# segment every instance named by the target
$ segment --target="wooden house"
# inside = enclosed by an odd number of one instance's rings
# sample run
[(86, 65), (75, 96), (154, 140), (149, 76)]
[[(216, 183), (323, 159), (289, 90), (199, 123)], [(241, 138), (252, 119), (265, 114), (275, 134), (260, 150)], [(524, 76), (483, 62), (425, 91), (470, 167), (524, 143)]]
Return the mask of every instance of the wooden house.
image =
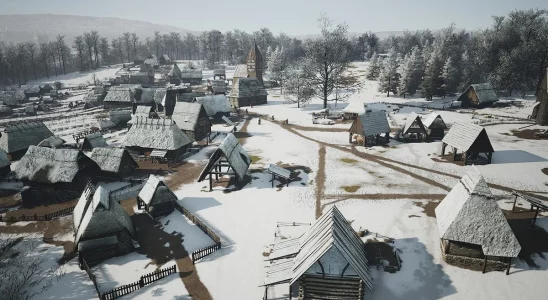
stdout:
[(257, 78), (241, 78), (233, 84), (233, 86), (228, 96), (231, 106), (231, 107), (236, 109), (241, 107), (257, 105), (266, 104), (267, 102), (267, 93), (262, 84)]
[(80, 150), (90, 151), (98, 147), (108, 147), (106, 140), (100, 132), (95, 132), (85, 136), (80, 146)]
[(143, 87), (149, 87), (153, 85), (154, 81), (154, 77), (152, 74), (152, 76), (147, 72), (132, 72), (128, 74), (128, 79), (127, 83), (130, 84), (139, 84)]
[(42, 96), (43, 92), (40, 86), (38, 85), (34, 85), (27, 87), (24, 91), (25, 96), (28, 98), (34, 97), (38, 97), (38, 98)]
[(461, 102), (461, 107), (483, 107), (491, 105), (493, 103), (498, 101), (498, 97), (493, 88), (490, 84), (486, 83), (480, 84), (473, 84), (468, 87), (456, 100)]
[(108, 111), (109, 120), (117, 126), (126, 126), (126, 124), (130, 121), (132, 117), (131, 118), (132, 111), (130, 110), (117, 110), (113, 111)]
[(266, 276), (263, 286), (269, 287), (285, 283), (289, 285), (290, 298), (295, 295), (297, 299), (364, 299), (367, 292), (373, 291), (373, 282), (364, 243), (336, 206), (332, 206), (317, 219), (302, 237), (283, 240), (275, 244), (269, 256), (270, 264), (266, 266)]
[(8, 174), (11, 170), (10, 167), (11, 163), (8, 157), (8, 155), (5, 151), (0, 149), (0, 176), (4, 176)]
[(93, 149), (90, 158), (95, 161), (102, 171), (102, 175), (107, 177), (122, 178), (130, 175), (139, 167), (137, 163), (125, 149), (121, 148), (106, 148), (98, 147)]
[[(247, 171), (252, 161), (246, 151), (241, 145), (236, 137), (230, 132), (219, 146), (213, 153), (209, 159), (208, 163), (202, 171), (198, 179), (198, 182), (202, 182), (209, 174), (209, 181), (210, 191), (212, 190), (213, 184), (213, 174), (218, 181), (219, 176), (227, 175), (233, 177), (235, 181), (235, 186), (238, 190), (243, 187), (244, 179)], [(226, 167), (225, 171), (222, 170)]]
[(75, 237), (74, 242), (75, 251), (77, 251), (81, 269), (82, 267), (82, 261), (85, 260), (88, 265), (92, 266), (110, 258), (127, 254), (134, 250), (133, 242), (136, 238), (136, 233), (131, 218), (118, 202), (110, 197), (109, 191), (100, 186), (96, 188), (89, 187), (83, 192), (74, 210), (73, 225)]
[(177, 102), (173, 114), (171, 118), (184, 133), (190, 138), (199, 141), (209, 136), (211, 132), (211, 126), (212, 126), (205, 108), (201, 104), (196, 102), (192, 103), (181, 102)]
[(496, 201), (483, 177), (474, 166), (471, 171), (464, 175), (456, 185), (435, 209), (440, 238), (443, 257), (446, 262), (461, 264), (460, 261), (467, 261), (466, 265), (471, 266), (483, 267), (485, 273), (488, 262), (495, 269), (504, 270), (506, 267), (508, 273), (512, 258), (517, 257), (522, 248), (507, 221), (503, 212)]
[(177, 196), (166, 186), (164, 182), (154, 175), (150, 175), (147, 181), (139, 193), (137, 200), (138, 209), (143, 209), (149, 213), (155, 218), (168, 215), (174, 211), (174, 204), (177, 200)]
[(425, 127), (427, 130), (428, 137), (431, 139), (441, 139), (443, 138), (445, 134), (445, 130), (447, 130), (447, 127), (444, 121), (439, 113), (433, 112), (432, 113), (424, 118), (423, 118), (422, 122)]
[(27, 102), (27, 98), (23, 90), (19, 89), (20, 90), (10, 91), (0, 91), (0, 102), (7, 106), (13, 107), (17, 107)]
[(244, 78), (249, 78), (249, 75), (247, 69), (247, 65), (245, 64), (241, 64), (237, 65), (233, 75), (232, 82), (233, 86), (239, 79)]
[(93, 126), (92, 124), (92, 129), (96, 129), (100, 131), (104, 131), (116, 127), (116, 124), (112, 121), (109, 119), (98, 119), (96, 123)]
[(148, 65), (154, 68), (154, 69), (158, 69), (160, 64), (158, 58), (157, 59), (156, 55), (152, 54), (146, 60), (145, 58), (144, 64)]
[(256, 43), (250, 50), (246, 59), (247, 71), (248, 77), (252, 78), (256, 78), (261, 86), (264, 87), (263, 78), (264, 65), (264, 61), (261, 53)]
[(364, 114), (359, 115), (352, 124), (349, 130), (349, 143), (353, 143), (354, 141), (363, 146), (381, 143), (381, 135), (383, 135), (383, 142), (388, 143), (390, 136), (390, 127), (385, 113), (381, 111), (366, 110)]
[[(461, 121), (453, 124), (445, 136), (442, 141), (442, 151), (441, 156), (445, 155), (445, 149), (448, 145), (452, 148), (453, 154), (453, 160), (460, 160), (464, 161), (464, 164), (490, 164), (494, 150), (491, 144), (485, 128), (475, 124)], [(459, 150), (462, 155), (457, 155)]]
[(124, 86), (117, 86), (111, 88), (104, 99), (103, 102), (105, 109), (129, 108), (133, 107), (132, 106), (135, 101), (135, 96), (130, 87)]
[(548, 125), (548, 68), (545, 75), (537, 93), (537, 98), (533, 110), (531, 117), (536, 120), (537, 125), (545, 126)]
[(172, 84), (178, 85), (182, 83), (181, 79), (182, 73), (180, 69), (177, 64), (173, 64), (169, 73), (168, 74), (169, 83)]
[(181, 79), (182, 83), (186, 83), (192, 85), (201, 85), (202, 83), (203, 77), (202, 70), (192, 69), (183, 69), (181, 72)]
[(31, 186), (41, 191), (43, 193), (28, 198), (22, 195), (22, 201), (25, 206), (42, 205), (49, 203), (60, 202), (71, 200), (82, 192), (88, 182), (93, 182), (96, 176), (100, 174), (100, 168), (96, 163), (79, 150), (71, 149), (55, 149), (43, 147), (30, 146), (27, 152), (21, 159), (16, 166), (14, 170), (17, 178), (23, 181), (25, 185)]
[(29, 123), (21, 123), (9, 126), (5, 128), (0, 137), (0, 149), (4, 150), (8, 155), (8, 157), (11, 161), (16, 160), (24, 156), (28, 148), (32, 145), (38, 145), (42, 140), (55, 135), (41, 122), (33, 122)]
[(212, 93), (210, 94), (219, 95), (225, 95), (227, 91), (227, 86), (224, 80), (213, 80), (208, 88), (208, 90)]
[(167, 54), (162, 54), (164, 55), (161, 55), (159, 59), (159, 63), (162, 65), (166, 65), (171, 63), (171, 59), (170, 58)]
[(420, 117), (416, 113), (411, 113), (407, 118), (405, 123), (401, 130), (401, 137), (406, 141), (424, 141), (427, 136), (427, 130), (422, 121)]
[(226, 70), (224, 69), (216, 69), (213, 71), (214, 79), (214, 80), (219, 79), (226, 80)]
[(13, 113), (13, 109), (12, 109), (8, 106), (4, 105), (0, 105), (0, 117), (8, 117), (12, 115)]
[(231, 108), (228, 100), (226, 96), (222, 95), (213, 95), (215, 96), (210, 96), (196, 97), (194, 101), (198, 103), (202, 104), (206, 112), (209, 117), (215, 120), (221, 120), (223, 116), (230, 117)]
[(193, 140), (186, 136), (182, 130), (172, 120), (166, 119), (136, 119), (136, 121), (129, 130), (123, 145), (126, 149), (134, 151), (147, 157), (155, 157), (159, 159), (177, 159), (182, 155), (187, 152), (188, 148), (192, 145)]
[(63, 146), (66, 142), (66, 141), (56, 136), (51, 136), (41, 141), (37, 146), (40, 147), (55, 148), (59, 148)]
[[(165, 89), (153, 88), (143, 88), (142, 91), (141, 96), (133, 102), (133, 108), (132, 110), (134, 114), (138, 106), (147, 106), (151, 107), (153, 111), (156, 111), (157, 107), (159, 107), (157, 100), (160, 100), (160, 104), (162, 100), (156, 98), (161, 96), (166, 94), (161, 92), (166, 90)], [(157, 95), (155, 94), (160, 93)]]

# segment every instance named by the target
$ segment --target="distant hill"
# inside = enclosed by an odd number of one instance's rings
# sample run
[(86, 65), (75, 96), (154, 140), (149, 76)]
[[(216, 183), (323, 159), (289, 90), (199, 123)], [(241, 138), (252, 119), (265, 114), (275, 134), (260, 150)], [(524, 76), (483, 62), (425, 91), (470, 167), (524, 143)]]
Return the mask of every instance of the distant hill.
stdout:
[(142, 39), (153, 36), (154, 32), (158, 31), (163, 34), (170, 32), (178, 32), (182, 34), (199, 32), (166, 25), (160, 25), (147, 22), (109, 17), (97, 17), (66, 15), (44, 14), (25, 14), (21, 15), (0, 15), (0, 41), (19, 42), (32, 40), (38, 42), (53, 40), (59, 34), (65, 35), (68, 43), (71, 44), (74, 37), (82, 34), (87, 31), (97, 30), (101, 36), (111, 39), (119, 36), (124, 32), (135, 32)]

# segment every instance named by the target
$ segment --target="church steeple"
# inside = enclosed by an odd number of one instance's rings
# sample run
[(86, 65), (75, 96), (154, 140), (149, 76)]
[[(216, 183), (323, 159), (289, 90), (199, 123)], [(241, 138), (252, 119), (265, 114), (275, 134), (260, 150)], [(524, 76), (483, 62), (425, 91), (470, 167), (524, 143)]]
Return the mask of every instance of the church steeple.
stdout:
[(250, 50), (247, 57), (247, 65), (248, 77), (256, 77), (259, 81), (261, 85), (265, 85), (263, 83), (263, 79), (262, 75), (263, 71), (263, 63), (264, 63), (262, 55), (256, 43), (254, 43), (254, 45)]

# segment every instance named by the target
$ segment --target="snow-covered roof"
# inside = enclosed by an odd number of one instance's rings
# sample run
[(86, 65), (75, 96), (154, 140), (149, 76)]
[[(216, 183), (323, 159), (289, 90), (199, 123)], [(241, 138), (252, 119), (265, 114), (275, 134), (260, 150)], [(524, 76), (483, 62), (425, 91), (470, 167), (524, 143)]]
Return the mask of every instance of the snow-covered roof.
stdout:
[(246, 64), (239, 64), (241, 65), (237, 65), (235, 71), (233, 75), (233, 78), (246, 78), (248, 77), (247, 66)]
[(33, 94), (40, 93), (41, 91), (41, 89), (39, 85), (33, 85), (29, 87), (24, 90), (24, 93)]
[(195, 101), (203, 105), (206, 111), (207, 115), (211, 117), (220, 112), (222, 113), (232, 111), (228, 100), (225, 95), (209, 95), (202, 97), (196, 97)]
[(157, 149), (168, 150), (175, 150), (192, 143), (193, 141), (187, 136), (183, 132), (172, 120), (164, 119), (144, 119), (137, 118), (136, 121), (127, 133), (126, 138), (123, 144), (126, 147), (137, 147)]
[(39, 143), (37, 146), (42, 147), (56, 148), (62, 146), (66, 141), (56, 136), (50, 136)]
[(177, 64), (174, 64), (171, 68), (170, 73), (169, 71), (168, 76), (173, 77), (171, 76), (175, 76), (179, 78), (180, 78), (182, 74), (180, 69)]
[(481, 84), (472, 84), (471, 86), (475, 91), (480, 103), (494, 102), (498, 101), (498, 97), (490, 83), (483, 83)]
[(456, 148), (461, 151), (473, 150), (479, 152), (494, 152), (493, 148), (484, 128), (471, 122), (459, 121), (453, 124), (443, 139), (442, 142), (448, 145)]
[(463, 242), (482, 246), (484, 255), (504, 257), (517, 257), (521, 249), (520, 245), (506, 219), (502, 211), (493, 197), (490, 189), (479, 171), (474, 166), (471, 171), (464, 175), (456, 185), (436, 208), (435, 212), (441, 239)]
[(266, 266), (266, 271), (264, 283), (265, 286), (278, 284), (280, 283), (287, 282), (292, 279), (294, 263), (294, 258), (283, 259), (277, 260)]
[(269, 256), (269, 260), (274, 260), (295, 255), (300, 251), (300, 238), (293, 238), (291, 239), (283, 239), (277, 242), (273, 245), (272, 250)]
[(153, 103), (151, 102), (161, 103), (163, 99), (165, 96), (167, 90), (164, 88), (143, 88), (142, 91), (139, 101), (136, 102), (141, 103)]
[(172, 116), (172, 120), (174, 120), (181, 130), (190, 131), (194, 131), (199, 119), (200, 112), (204, 109), (202, 104), (196, 102), (192, 103), (184, 102), (177, 102), (174, 109)]
[(311, 227), (307, 233), (301, 237), (301, 248), (294, 260), (293, 275), (290, 284), (292, 284), (298, 279), (331, 248), (337, 249), (363, 281), (364, 281), (369, 290), (372, 290), (373, 286), (363, 241), (360, 239), (336, 206), (332, 206), (329, 210), (324, 213)]
[(443, 127), (447, 128), (447, 127), (440, 114), (435, 112), (432, 112), (432, 113), (422, 119), (422, 121), (423, 125), (427, 128), (429, 128), (433, 125), (437, 118), (443, 125)]
[(148, 118), (150, 115), (150, 111), (151, 113), (152, 107), (150, 106), (137, 106), (137, 107), (135, 111), (134, 116), (142, 116)]
[(36, 182), (51, 184), (62, 182), (65, 183), (71, 183), (79, 172), (88, 167), (96, 165), (91, 159), (84, 155), (81, 151), (73, 149), (56, 149), (34, 146), (30, 146), (25, 154), (18, 163), (14, 170), (18, 179), (23, 179)]
[(108, 147), (108, 145), (105, 139), (100, 132), (93, 132), (95, 133), (88, 134), (84, 139), (82, 143), (83, 147), (87, 147), (91, 149), (98, 147)]
[(7, 153), (3, 150), (0, 149), (0, 168), (3, 168), (7, 166), (11, 165), (11, 163), (9, 159), (8, 158)]
[[(90, 204), (93, 196), (93, 191), (92, 187), (89, 186), (88, 185), (82, 193), (74, 209), (73, 214), (73, 228), (76, 233), (78, 229), (78, 228), (87, 209), (89, 204)], [(104, 195), (104, 193), (98, 193), (97, 192), (96, 197), (101, 197), (99, 196)]]
[(133, 93), (129, 87), (123, 88), (117, 87), (119, 88), (114, 89), (114, 87), (109, 90), (109, 91), (103, 101), (106, 102), (127, 102), (129, 103), (134, 102), (135, 98)]
[(45, 139), (54, 135), (42, 122), (31, 122), (27, 123), (19, 123), (5, 128), (0, 137), (0, 148), (8, 153), (12, 153), (20, 150), (27, 149), (31, 145), (36, 145)]
[(364, 114), (360, 114), (357, 119), (359, 119), (365, 136), (376, 136), (374, 135), (390, 132), (390, 127), (385, 113), (381, 111), (373, 110), (367, 110)]
[(200, 79), (200, 81), (203, 77), (202, 70), (200, 69), (184, 69), (180, 71), (182, 72), (181, 73), (180, 77), (183, 79)]
[(102, 171), (114, 173), (119, 173), (124, 165), (125, 164), (130, 164), (132, 168), (137, 168), (138, 166), (134, 160), (125, 149), (119, 148), (104, 148), (98, 147), (93, 149), (90, 158), (98, 164)]
[(134, 237), (134, 228), (129, 215), (124, 210), (118, 202), (110, 198), (109, 191), (101, 187), (98, 187), (82, 218), (77, 230), (74, 244), (77, 245), (82, 239), (86, 240), (105, 237), (110, 235), (114, 235), (118, 232), (125, 230), (127, 230), (132, 237)]
[(147, 181), (139, 193), (139, 197), (145, 204), (150, 205), (155, 205), (161, 203), (173, 201), (177, 201), (177, 196), (157, 177), (153, 175), (150, 175)]
[(99, 119), (101, 120), (97, 120), (97, 121), (93, 127), (95, 127), (101, 130), (107, 129), (117, 126), (109, 119)]
[(199, 182), (205, 179), (206, 176), (213, 166), (220, 158), (224, 156), (228, 161), (234, 172), (236, 176), (240, 181), (243, 180), (246, 173), (251, 163), (251, 159), (246, 151), (241, 145), (236, 137), (231, 133), (229, 133), (216, 150), (212, 154), (208, 163), (201, 173), (198, 180)]
[(425, 132), (426, 132), (426, 129), (422, 122), (421, 118), (415, 113), (413, 111), (407, 118), (405, 123), (402, 129), (402, 134), (406, 134), (411, 127), (413, 126), (417, 126)]
[(343, 110), (344, 113), (361, 114), (365, 113), (365, 110), (364, 103), (358, 102), (350, 102)]
[(253, 77), (254, 78), (242, 78), (237, 81), (235, 81), (228, 97), (235, 97), (239, 98), (246, 97), (265, 96), (268, 95), (265, 89), (260, 83), (258, 79)]
[(15, 91), (0, 91), (0, 102), (3, 102), (3, 104), (11, 106), (16, 106), (21, 104), (25, 102), (26, 101), (26, 97), (23, 91), (24, 90), (17, 90)]

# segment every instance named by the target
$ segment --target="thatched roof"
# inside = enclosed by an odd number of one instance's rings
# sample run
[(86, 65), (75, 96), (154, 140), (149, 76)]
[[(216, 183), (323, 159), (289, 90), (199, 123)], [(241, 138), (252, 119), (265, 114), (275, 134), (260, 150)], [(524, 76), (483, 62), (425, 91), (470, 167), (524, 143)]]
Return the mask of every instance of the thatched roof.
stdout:
[(224, 80), (213, 80), (212, 84), (212, 88), (215, 93), (226, 93), (227, 89), (227, 86)]
[(225, 95), (210, 95), (208, 96), (200, 97), (196, 97), (195, 101), (203, 105), (206, 111), (207, 115), (211, 117), (218, 113), (230, 112), (231, 108), (228, 100)]
[(56, 148), (61, 146), (66, 143), (66, 141), (56, 136), (50, 136), (39, 143), (37, 146), (41, 147)]
[(118, 173), (122, 171), (124, 164), (130, 164), (132, 168), (137, 168), (138, 165), (128, 152), (124, 149), (120, 148), (106, 148), (98, 147), (93, 149), (90, 157), (98, 164), (102, 171), (114, 173)]
[(108, 92), (104, 100), (102, 101), (107, 102), (124, 102), (131, 103), (135, 101), (134, 94), (129, 87), (112, 87)]
[(28, 104), (25, 109), (25, 113), (33, 115), (36, 114), (36, 109), (34, 105), (32, 104)]
[(40, 93), (41, 91), (41, 89), (39, 85), (32, 85), (34, 86), (27, 87), (24, 91), (25, 94), (33, 94)]
[(447, 127), (441, 116), (441, 115), (435, 112), (433, 112), (421, 120), (423, 121), (422, 122), (426, 128), (430, 128), (433, 124), (437, 123), (440, 124), (441, 127), (446, 128), (448, 128)]
[(155, 66), (159, 65), (159, 63), (157, 57), (155, 55), (151, 55), (151, 56), (146, 59), (145, 58), (144, 64), (150, 65), (151, 66)]
[(20, 150), (27, 149), (31, 145), (36, 145), (46, 138), (55, 135), (41, 122), (32, 122), (30, 123), (21, 123), (7, 127), (1, 134), (0, 141), (0, 148), (8, 153), (12, 153)]
[(235, 81), (230, 93), (228, 97), (233, 97), (242, 98), (246, 97), (265, 96), (268, 94), (257, 78), (242, 78), (237, 81)]
[(237, 65), (235, 71), (233, 75), (233, 78), (246, 78), (248, 77), (247, 66), (246, 64), (239, 64), (241, 65)]
[(448, 132), (443, 139), (442, 142), (461, 151), (488, 152), (494, 152), (494, 151), (484, 127), (468, 122), (462, 121), (458, 121), (452, 125)]
[(12, 91), (0, 91), (0, 102), (1, 102), (5, 105), (12, 106), (16, 106), (20, 105), (25, 102), (26, 102), (26, 97), (23, 90), (19, 89), (20, 90)]
[(416, 113), (412, 112), (407, 118), (405, 123), (402, 129), (402, 134), (407, 134), (410, 128), (419, 128), (422, 132), (426, 133), (426, 129), (421, 119)]
[(473, 84), (464, 92), (467, 93), (469, 89), (473, 89), (475, 92), (479, 100), (479, 103), (483, 103), (494, 102), (498, 101), (498, 97), (491, 84), (487, 83), (484, 83), (480, 84)]
[(142, 93), (141, 96), (139, 103), (150, 103), (155, 102), (158, 104), (162, 104), (167, 92), (167, 88), (144, 88)]
[(128, 122), (131, 118), (131, 110), (117, 110), (115, 111), (109, 111), (109, 113), (108, 113), (110, 121), (117, 125)]
[(116, 125), (109, 119), (99, 119), (92, 127), (98, 128), (99, 130), (103, 130), (115, 127)]
[(154, 175), (150, 175), (147, 181), (141, 190), (138, 196), (145, 204), (150, 205), (154, 205), (166, 202), (177, 201), (177, 196), (166, 186), (164, 182)]
[(118, 202), (110, 198), (109, 191), (99, 186), (92, 198), (88, 199), (82, 198), (79, 200), (90, 202), (81, 206), (85, 210), (83, 214), (77, 213), (82, 216), (77, 229), (74, 244), (77, 245), (82, 240), (86, 240), (114, 235), (118, 232), (126, 230), (132, 237), (135, 237), (135, 231), (130, 217)]
[(202, 105), (196, 102), (194, 103), (181, 102), (177, 102), (174, 109), (172, 116), (172, 120), (176, 122), (177, 126), (182, 130), (189, 131), (194, 131), (199, 119), (200, 112), (204, 109)]
[(7, 166), (11, 165), (11, 163), (9, 159), (8, 158), (7, 153), (3, 150), (0, 149), (0, 168), (3, 168)]
[(42, 183), (51, 184), (63, 182), (64, 183), (69, 183), (73, 182), (77, 174), (82, 170), (89, 166), (98, 166), (91, 159), (84, 155), (81, 151), (73, 149), (55, 149), (43, 147), (30, 146), (26, 153), (16, 165), (15, 172), (18, 179), (27, 180)]
[(184, 69), (182, 70), (181, 71), (181, 79), (203, 79), (202, 69)]
[(169, 77), (175, 76), (180, 78), (182, 75), (181, 69), (179, 68), (177, 64), (174, 64), (171, 69), (169, 73), (168, 74)]
[(108, 147), (108, 145), (105, 139), (101, 133), (100, 132), (96, 132), (94, 133), (88, 134), (84, 139), (82, 143), (82, 149), (89, 149), (89, 150), (93, 149), (97, 147)]
[[(373, 110), (367, 110), (364, 114), (360, 114), (354, 122), (360, 122), (364, 136), (374, 136), (380, 134), (384, 134), (390, 132), (390, 127), (385, 113), (381, 111)], [(354, 124), (351, 126), (354, 127)]]
[(483, 255), (505, 257), (517, 257), (521, 249), (520, 245), (500, 208), (497, 203), (483, 177), (474, 166), (471, 171), (462, 177), (458, 183), (435, 209), (437, 221), (441, 239), (468, 243), (482, 246)]
[(193, 141), (187, 136), (183, 132), (172, 120), (164, 119), (155, 119), (137, 118), (136, 121), (128, 132), (125, 140), (123, 144), (126, 147), (136, 147), (157, 149), (166, 150), (175, 150), (192, 143)]
[(221, 143), (218, 149), (215, 150), (211, 156), (208, 163), (201, 173), (198, 180), (199, 182), (205, 179), (206, 175), (209, 173), (216, 162), (224, 156), (234, 171), (235, 175), (240, 181), (243, 180), (251, 162), (251, 160), (247, 152), (241, 145), (236, 137), (230, 132), (225, 139)]

